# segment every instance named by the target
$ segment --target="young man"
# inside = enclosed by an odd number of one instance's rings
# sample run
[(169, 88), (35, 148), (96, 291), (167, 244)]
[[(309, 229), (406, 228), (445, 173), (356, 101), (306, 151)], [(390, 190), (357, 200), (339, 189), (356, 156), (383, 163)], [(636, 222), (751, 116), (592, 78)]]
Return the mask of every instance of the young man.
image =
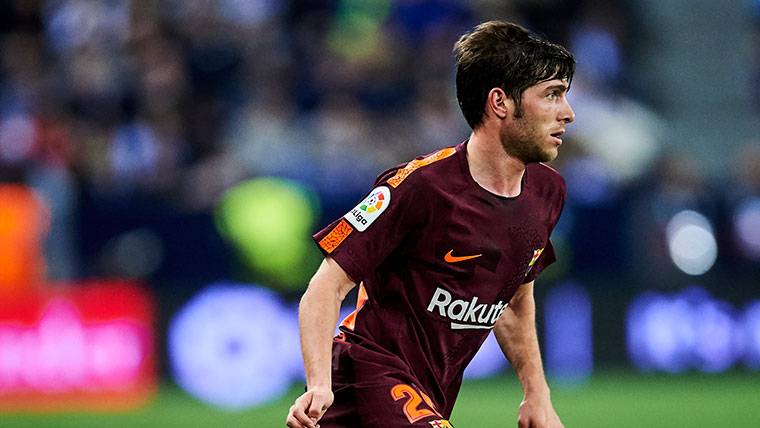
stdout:
[[(381, 174), (370, 194), (351, 211), (314, 236), (326, 257), (301, 300), (299, 318), (308, 390), (294, 402), (287, 418), (288, 427), (450, 427), (449, 419), (465, 368), (491, 330), (518, 376), (526, 395), (519, 408), (519, 427), (561, 427), (544, 376), (535, 329), (534, 278), (556, 259), (549, 237), (561, 213), (567, 189), (557, 172), (541, 163), (555, 159), (566, 127), (575, 116), (566, 98), (575, 65), (572, 55), (562, 47), (542, 40), (516, 24), (498, 21), (483, 23), (457, 41), (454, 50), (457, 63), (457, 98), (472, 132), (468, 141), (417, 159)], [(339, 337), (331, 338), (342, 299), (359, 283), (357, 310), (343, 321)]]

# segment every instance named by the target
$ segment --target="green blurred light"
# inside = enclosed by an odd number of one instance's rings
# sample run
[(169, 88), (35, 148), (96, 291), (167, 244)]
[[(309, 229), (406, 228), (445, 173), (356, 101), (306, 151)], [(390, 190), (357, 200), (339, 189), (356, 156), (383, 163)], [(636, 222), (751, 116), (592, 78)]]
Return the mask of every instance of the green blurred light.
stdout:
[(224, 194), (218, 205), (216, 213), (216, 222), (218, 230), (235, 248), (248, 268), (272, 288), (283, 290), (295, 290), (303, 288), (316, 267), (320, 255), (311, 241), (310, 234), (319, 208), (316, 196), (296, 182), (278, 178), (256, 178), (236, 185)]

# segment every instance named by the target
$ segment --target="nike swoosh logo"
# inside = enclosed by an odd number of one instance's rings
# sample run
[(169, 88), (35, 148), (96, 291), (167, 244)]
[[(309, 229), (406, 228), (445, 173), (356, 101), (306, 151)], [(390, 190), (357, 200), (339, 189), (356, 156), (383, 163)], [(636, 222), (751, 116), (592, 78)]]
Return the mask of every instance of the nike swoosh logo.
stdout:
[(452, 256), (453, 250), (452, 248), (444, 257), (444, 260), (449, 263), (455, 263), (472, 259), (477, 258), (482, 256), (482, 254), (473, 255), (465, 256)]

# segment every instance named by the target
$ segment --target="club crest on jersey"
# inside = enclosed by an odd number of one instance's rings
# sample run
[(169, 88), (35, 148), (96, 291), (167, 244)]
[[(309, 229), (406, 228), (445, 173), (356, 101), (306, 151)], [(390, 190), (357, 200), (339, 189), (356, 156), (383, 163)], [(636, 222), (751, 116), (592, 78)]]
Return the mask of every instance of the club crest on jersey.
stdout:
[(544, 250), (544, 248), (539, 248), (541, 249), (534, 250), (532, 258), (528, 266), (528, 271), (530, 271), (541, 255)]
[(390, 189), (385, 186), (381, 186), (374, 189), (369, 195), (347, 214), (343, 217), (355, 228), (361, 232), (366, 230), (383, 212), (388, 206), (390, 202)]
[(432, 427), (439, 428), (454, 428), (448, 420), (440, 419), (441, 420), (437, 420), (429, 422), (429, 423)]

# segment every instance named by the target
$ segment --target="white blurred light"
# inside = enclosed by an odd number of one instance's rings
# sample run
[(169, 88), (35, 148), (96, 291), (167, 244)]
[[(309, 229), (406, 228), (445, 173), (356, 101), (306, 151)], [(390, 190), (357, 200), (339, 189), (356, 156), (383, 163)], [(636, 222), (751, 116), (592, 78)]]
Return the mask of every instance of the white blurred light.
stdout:
[(702, 371), (711, 372), (723, 372), (732, 366), (738, 357), (734, 344), (734, 336), (738, 330), (733, 318), (730, 307), (725, 303), (712, 300), (707, 300), (693, 308), (694, 325), (697, 335), (696, 346), (694, 350), (698, 366)]
[(295, 318), (281, 303), (274, 292), (247, 285), (227, 284), (216, 284), (208, 287), (192, 299), (171, 322), (168, 331), (168, 354), (175, 380), (186, 391), (200, 400), (226, 409), (235, 410), (247, 408), (281, 396), (289, 387), (293, 374), (293, 357), (298, 355), (293, 344), (296, 335), (287, 335), (283, 341), (283, 331), (296, 332)]
[(755, 260), (760, 259), (760, 198), (756, 197), (752, 197), (744, 200), (737, 208), (734, 214), (734, 229), (735, 237), (743, 254), (749, 258)]
[(675, 265), (684, 272), (690, 275), (701, 275), (707, 272), (714, 264), (717, 258), (717, 245), (710, 222), (706, 217), (696, 211), (684, 210), (675, 215), (667, 225), (666, 231), (670, 256)]
[[(695, 368), (705, 372), (722, 372), (730, 368), (744, 351), (748, 334), (743, 335), (732, 308), (727, 303), (714, 299), (702, 288), (690, 288), (675, 296), (670, 296), (652, 293), (643, 294), (634, 300), (627, 315), (627, 339), (628, 351), (633, 363), (642, 370), (659, 370), (671, 372), (679, 372), (691, 368)], [(760, 305), (758, 306), (757, 323), (760, 324)]]
[(687, 307), (681, 302), (675, 302), (663, 295), (649, 293), (638, 297), (632, 304), (627, 317), (627, 342), (629, 353), (634, 364), (643, 370), (661, 370), (671, 372), (679, 372), (688, 368), (689, 362), (689, 349), (693, 348), (694, 334), (691, 324), (691, 318)]

